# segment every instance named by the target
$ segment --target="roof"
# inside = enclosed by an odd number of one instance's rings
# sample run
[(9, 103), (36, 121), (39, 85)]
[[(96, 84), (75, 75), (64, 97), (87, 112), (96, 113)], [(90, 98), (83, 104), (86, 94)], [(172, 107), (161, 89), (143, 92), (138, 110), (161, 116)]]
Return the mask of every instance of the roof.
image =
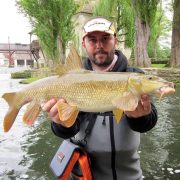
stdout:
[(25, 51), (30, 51), (30, 44), (23, 44), (17, 43), (13, 44), (9, 43), (11, 44), (7, 43), (0, 43), (0, 52), (5, 51), (9, 51), (7, 50), (14, 51), (18, 51), (16, 50)]

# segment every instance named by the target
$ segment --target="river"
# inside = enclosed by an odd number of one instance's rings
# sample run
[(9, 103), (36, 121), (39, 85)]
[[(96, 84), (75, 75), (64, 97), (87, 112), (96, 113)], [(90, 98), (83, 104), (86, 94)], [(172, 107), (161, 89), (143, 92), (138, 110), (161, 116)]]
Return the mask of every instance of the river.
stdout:
[[(50, 162), (59, 146), (61, 140), (53, 134), (50, 128), (50, 123), (45, 114), (41, 113), (34, 125), (29, 127), (22, 123), (22, 116), (25, 110), (25, 107), (22, 108), (11, 130), (7, 133), (3, 133), (3, 118), (8, 109), (6, 102), (2, 99), (0, 99), (0, 180), (56, 180), (49, 167)], [(141, 158), (141, 166), (143, 170), (143, 175), (145, 180), (180, 180), (180, 104), (179, 106), (180, 99), (180, 88), (177, 88), (175, 94), (163, 98), (160, 104), (155, 98), (155, 103), (158, 110), (159, 118), (157, 125), (149, 132), (141, 134), (141, 144), (139, 149), (139, 153)], [(6, 92), (17, 90), (22, 88), (27, 85), (18, 84), (19, 80), (12, 80), (8, 71), (2, 70), (0, 67), (0, 95)]]

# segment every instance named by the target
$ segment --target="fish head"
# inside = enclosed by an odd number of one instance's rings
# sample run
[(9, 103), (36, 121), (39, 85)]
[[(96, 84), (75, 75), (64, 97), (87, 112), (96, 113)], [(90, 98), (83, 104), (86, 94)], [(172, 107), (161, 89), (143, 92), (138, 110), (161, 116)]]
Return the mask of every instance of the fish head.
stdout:
[(157, 76), (151, 75), (145, 75), (141, 74), (143, 75), (138, 75), (130, 76), (128, 82), (128, 86), (129, 84), (130, 88), (134, 93), (139, 95), (144, 94), (155, 95), (159, 97), (170, 94), (175, 92), (174, 85), (172, 82), (169, 82), (162, 78)]

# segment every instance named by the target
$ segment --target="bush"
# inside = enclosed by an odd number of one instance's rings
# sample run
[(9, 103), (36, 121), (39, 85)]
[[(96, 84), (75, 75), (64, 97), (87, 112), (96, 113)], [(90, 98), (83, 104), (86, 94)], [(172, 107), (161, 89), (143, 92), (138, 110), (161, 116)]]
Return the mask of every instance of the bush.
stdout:
[(26, 70), (22, 72), (19, 72), (11, 73), (11, 78), (14, 79), (18, 79), (31, 78), (31, 71), (27, 70)]
[(170, 57), (171, 52), (171, 48), (167, 47), (159, 48), (161, 47), (156, 47), (156, 58), (155, 55), (155, 47), (150, 47), (149, 45), (148, 49), (148, 53), (150, 58), (154, 60), (152, 61), (168, 61)]

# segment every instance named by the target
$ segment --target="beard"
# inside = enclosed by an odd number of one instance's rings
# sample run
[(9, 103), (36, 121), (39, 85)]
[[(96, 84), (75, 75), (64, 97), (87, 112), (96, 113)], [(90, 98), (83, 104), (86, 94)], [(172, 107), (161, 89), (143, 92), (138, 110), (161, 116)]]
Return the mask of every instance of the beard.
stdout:
[(90, 55), (89, 56), (90, 61), (94, 64), (100, 67), (108, 67), (112, 62), (114, 58), (115, 50), (115, 48), (114, 48), (109, 52), (105, 51), (102, 49), (98, 49), (94, 54)]

